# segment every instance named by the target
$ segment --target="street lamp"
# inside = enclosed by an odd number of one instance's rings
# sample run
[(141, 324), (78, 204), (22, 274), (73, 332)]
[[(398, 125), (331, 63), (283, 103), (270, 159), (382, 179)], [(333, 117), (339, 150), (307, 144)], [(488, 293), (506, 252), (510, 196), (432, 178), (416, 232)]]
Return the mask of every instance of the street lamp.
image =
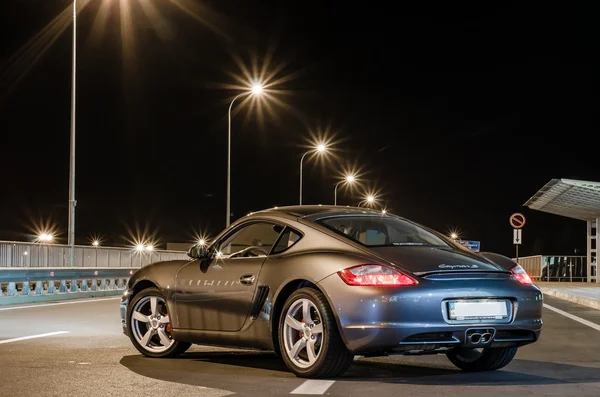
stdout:
[(334, 206), (337, 206), (337, 190), (338, 186), (342, 183), (345, 183), (350, 185), (354, 183), (356, 179), (355, 175), (351, 174), (347, 174), (344, 179), (340, 181), (335, 185), (334, 192)]
[(452, 232), (450, 236), (453, 240), (456, 240), (458, 237), (457, 233), (453, 232)]
[(305, 154), (301, 157), (300, 164), (300, 178), (299, 201), (299, 205), (302, 205), (302, 198), (303, 178), (302, 167), (303, 161), (306, 155), (310, 153), (315, 153), (319, 154), (324, 153), (327, 151), (327, 147), (324, 143), (320, 143), (308, 151), (304, 153)]
[(92, 244), (94, 247), (98, 247), (99, 246), (99, 242), (98, 240), (94, 240), (92, 243)]
[(52, 234), (48, 233), (42, 233), (38, 236), (37, 240), (41, 242), (50, 242), (52, 241), (54, 237)]
[(71, 123), (70, 156), (69, 179), (69, 203), (68, 207), (69, 211), (68, 222), (68, 243), (70, 246), (70, 266), (74, 267), (75, 222), (75, 208), (76, 204), (75, 195), (75, 143), (76, 106), (76, 26), (77, 4), (77, 0), (73, 0), (73, 17), (72, 52), (72, 75), (71, 108)]
[(231, 110), (234, 103), (236, 99), (242, 96), (247, 95), (261, 95), (264, 90), (263, 84), (256, 82), (252, 84), (249, 90), (241, 93), (234, 97), (230, 104), (228, 114), (228, 145), (227, 168), (227, 193), (226, 216), (226, 227), (230, 226), (230, 213), (231, 215), (230, 206), (231, 202), (230, 198), (230, 194), (231, 164)]
[(260, 95), (263, 91), (263, 88), (262, 84), (258, 83), (254, 83), (251, 88), (252, 94), (256, 95)]
[(374, 193), (368, 193), (365, 197), (364, 195), (364, 200), (359, 203), (358, 206), (360, 207), (362, 203), (365, 203), (365, 206), (369, 206), (377, 203), (377, 199)]

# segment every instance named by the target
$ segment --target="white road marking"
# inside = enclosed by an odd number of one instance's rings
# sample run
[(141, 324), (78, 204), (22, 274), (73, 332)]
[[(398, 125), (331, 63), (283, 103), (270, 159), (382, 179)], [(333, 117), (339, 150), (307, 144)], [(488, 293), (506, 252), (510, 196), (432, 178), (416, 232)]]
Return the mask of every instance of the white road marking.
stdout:
[(597, 324), (569, 313), (544, 303), (544, 307), (550, 310), (569, 318), (573, 320), (588, 326), (598, 331), (600, 331), (600, 325)]
[(60, 305), (77, 304), (103, 301), (114, 300), (120, 299), (120, 297), (110, 297), (112, 298), (94, 299), (81, 300), (66, 302), (62, 302), (43, 304), (23, 306), (0, 308), (0, 311), (4, 311), (21, 309), (34, 308), (51, 306)]
[(0, 340), (0, 344), (4, 344), (9, 343), (21, 341), (30, 339), (39, 338), (57, 335), (68, 333), (70, 332), (68, 331), (56, 331), (58, 332), (53, 332), (42, 334), (27, 336), (10, 339), (4, 340)]
[(324, 380), (307, 380), (301, 385), (292, 391), (290, 394), (304, 394), (321, 395), (325, 393), (336, 381)]

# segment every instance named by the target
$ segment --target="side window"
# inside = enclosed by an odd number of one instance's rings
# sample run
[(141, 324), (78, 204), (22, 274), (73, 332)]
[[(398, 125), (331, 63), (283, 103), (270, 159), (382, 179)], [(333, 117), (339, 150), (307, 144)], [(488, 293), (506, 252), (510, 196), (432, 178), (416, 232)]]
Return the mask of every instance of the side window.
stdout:
[(359, 241), (366, 245), (382, 245), (386, 244), (388, 239), (386, 234), (380, 230), (374, 230), (370, 229), (366, 230), (359, 235)]
[(273, 250), (272, 253), (275, 254), (282, 252), (290, 247), (300, 240), (301, 236), (300, 234), (296, 232), (291, 228), (287, 227), (281, 236)]
[(263, 252), (268, 253), (277, 240), (283, 228), (280, 226), (268, 223), (252, 223), (237, 232), (222, 243), (219, 250), (221, 254), (227, 257), (237, 254), (250, 247), (257, 247), (258, 249), (254, 251), (253, 257)]

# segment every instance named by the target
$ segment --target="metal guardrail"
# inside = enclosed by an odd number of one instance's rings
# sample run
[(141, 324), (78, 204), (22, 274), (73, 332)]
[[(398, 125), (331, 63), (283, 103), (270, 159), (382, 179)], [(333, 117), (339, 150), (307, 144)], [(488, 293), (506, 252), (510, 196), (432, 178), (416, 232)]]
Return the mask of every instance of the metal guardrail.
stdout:
[[(130, 268), (141, 267), (154, 262), (169, 260), (188, 259), (186, 252), (161, 250), (145, 251), (137, 251), (130, 248), (109, 247), (74, 246), (74, 267), (125, 267)], [(0, 241), (0, 268), (13, 268), (50, 267), (54, 268), (69, 267), (70, 263), (70, 247), (65, 245)]]
[(92, 291), (123, 290), (128, 280), (137, 269), (116, 268), (118, 269), (104, 268), (44, 268), (14, 269), (0, 268), (0, 302), (3, 297), (62, 294)]
[(74, 255), (74, 267), (70, 266), (70, 247), (66, 245), (0, 241), (0, 304), (13, 301), (10, 297), (20, 299), (35, 299), (52, 296), (59, 298), (79, 297), (81, 292), (100, 292), (109, 294), (124, 289), (129, 278), (136, 270), (151, 263), (172, 260), (189, 259), (185, 252), (161, 250), (145, 251), (137, 251), (130, 248), (75, 246)]

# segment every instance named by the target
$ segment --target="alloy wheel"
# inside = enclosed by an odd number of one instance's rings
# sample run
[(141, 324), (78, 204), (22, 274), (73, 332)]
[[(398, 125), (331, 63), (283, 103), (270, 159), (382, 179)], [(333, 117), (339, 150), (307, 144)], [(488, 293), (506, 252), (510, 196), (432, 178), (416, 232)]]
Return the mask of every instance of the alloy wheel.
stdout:
[(170, 334), (170, 319), (168, 314), (165, 300), (161, 297), (149, 295), (142, 298), (135, 304), (131, 313), (131, 330), (134, 337), (140, 346), (149, 352), (160, 353), (165, 351), (171, 347), (174, 342)]
[(301, 368), (307, 368), (312, 366), (317, 360), (322, 350), (323, 332), (323, 327), (320, 314), (315, 304), (308, 299), (303, 298), (296, 301), (291, 304), (285, 315), (285, 322), (283, 326), (284, 346), (286, 353), (291, 361), (297, 366)]

